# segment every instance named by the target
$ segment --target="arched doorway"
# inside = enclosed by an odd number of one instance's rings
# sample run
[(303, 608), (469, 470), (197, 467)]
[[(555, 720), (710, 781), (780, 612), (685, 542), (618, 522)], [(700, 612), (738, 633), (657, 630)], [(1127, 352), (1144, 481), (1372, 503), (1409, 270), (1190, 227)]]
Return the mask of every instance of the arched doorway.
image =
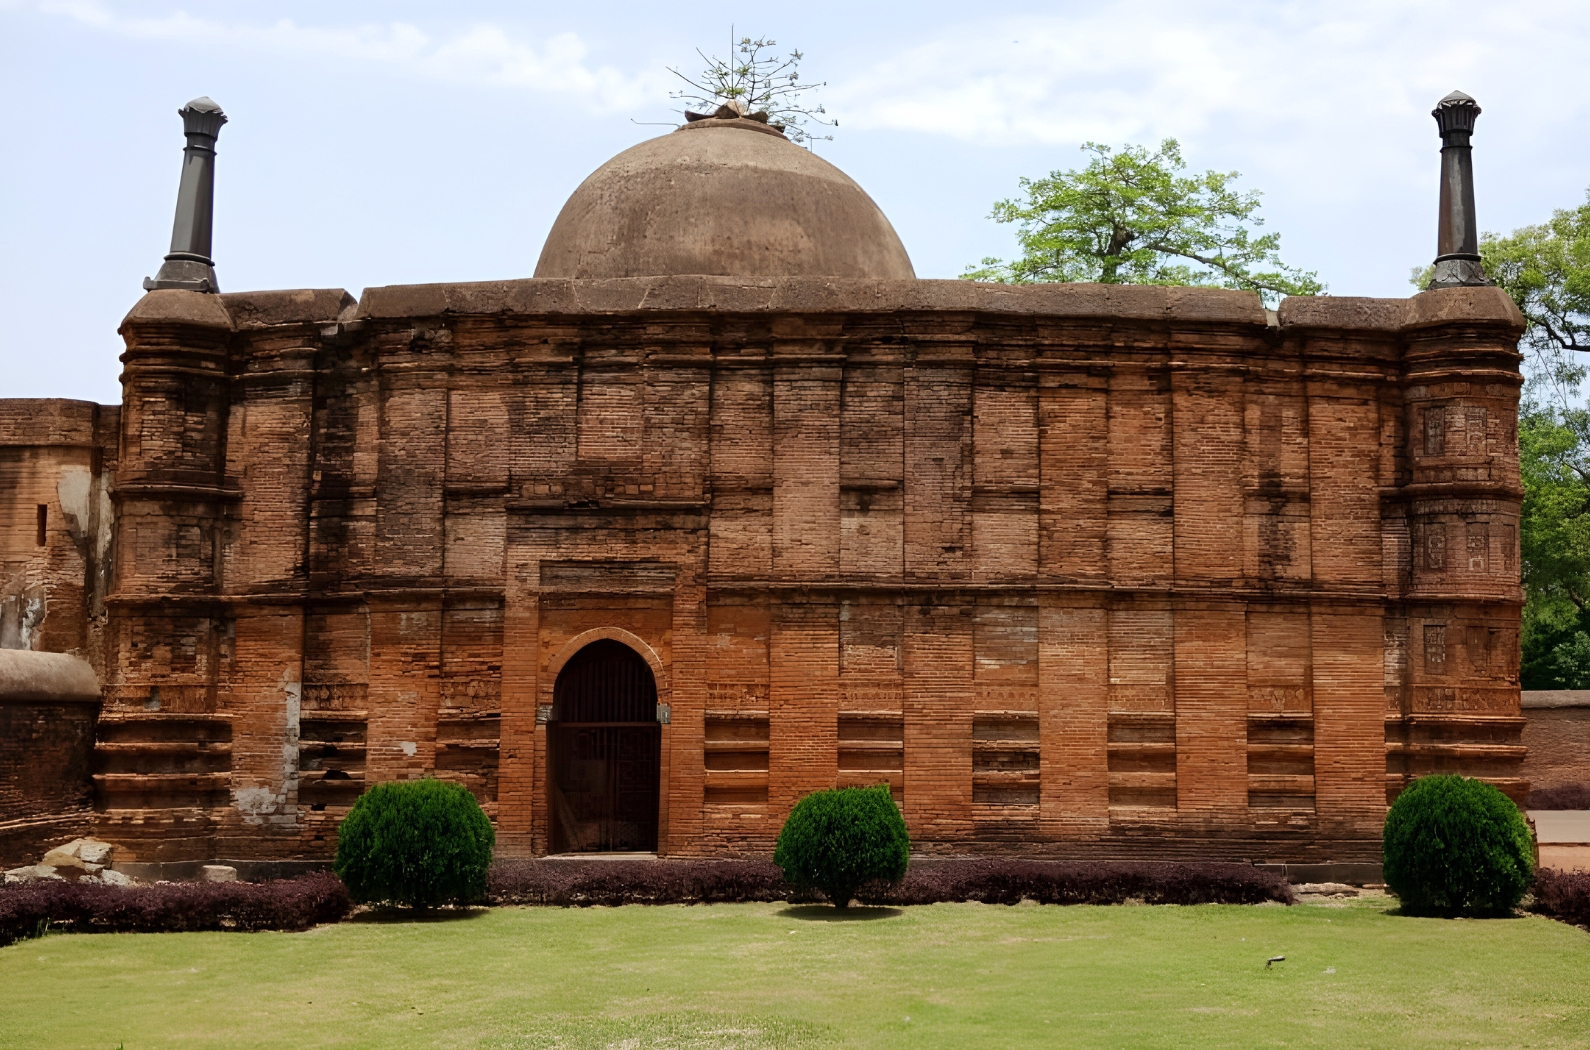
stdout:
[(661, 729), (657, 721), (657, 687), (651, 668), (637, 652), (620, 642), (602, 638), (583, 647), (561, 669), (554, 686), (553, 709), (548, 728), (552, 852), (655, 851), (657, 847)]

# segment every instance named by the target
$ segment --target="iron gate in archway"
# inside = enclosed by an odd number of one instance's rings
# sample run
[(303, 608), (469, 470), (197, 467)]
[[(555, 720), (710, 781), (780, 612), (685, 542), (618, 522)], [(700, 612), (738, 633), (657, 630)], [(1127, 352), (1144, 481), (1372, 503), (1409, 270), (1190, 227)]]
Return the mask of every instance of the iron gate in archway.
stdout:
[(661, 734), (657, 718), (656, 681), (646, 661), (630, 648), (614, 640), (598, 640), (584, 647), (564, 666), (555, 683), (553, 711), (548, 727), (552, 852), (651, 852), (657, 849)]

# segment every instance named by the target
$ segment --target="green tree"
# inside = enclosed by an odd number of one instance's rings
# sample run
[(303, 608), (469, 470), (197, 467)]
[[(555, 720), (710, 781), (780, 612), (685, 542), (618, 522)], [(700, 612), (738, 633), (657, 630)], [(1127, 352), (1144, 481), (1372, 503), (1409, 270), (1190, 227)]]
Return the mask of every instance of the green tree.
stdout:
[(1521, 228), (1505, 239), (1490, 233), (1483, 238), (1481, 251), (1487, 275), (1508, 291), (1530, 322), (1530, 344), (1560, 350), (1590, 350), (1590, 190), (1586, 191), (1586, 203), (1574, 209), (1558, 209), (1548, 223)]
[(1383, 829), (1383, 873), (1387, 885), (1398, 897), (1403, 915), (1505, 917), (1513, 912), (1534, 878), (1532, 834), (1517, 806), (1497, 788), (1480, 780), (1453, 775), (1421, 776), (1400, 793), (1388, 812)]
[(1529, 323), (1520, 348), (1534, 359), (1530, 363), (1535, 386), (1530, 392), (1538, 400), (1542, 395), (1565, 409), (1576, 397), (1587, 369), (1571, 356), (1576, 351), (1590, 351), (1590, 189), (1586, 192), (1586, 203), (1574, 209), (1558, 209), (1547, 224), (1523, 227), (1506, 237), (1486, 233), (1480, 247), (1484, 272), (1511, 296)]
[(1526, 601), (1521, 633), (1521, 680), (1525, 688), (1590, 688), (1590, 414), (1583, 409), (1544, 405), (1526, 398), (1521, 409), (1519, 432), (1520, 466), (1525, 493), (1520, 524), (1520, 544)]
[(858, 890), (872, 879), (896, 884), (904, 877), (909, 861), (909, 832), (887, 784), (875, 787), (830, 789), (807, 794), (796, 803), (778, 835), (773, 859), (793, 885), (819, 888), (837, 909), (846, 909)]
[(338, 842), (333, 867), (355, 901), (398, 904), (427, 909), (446, 903), (469, 904), (483, 897), (495, 842), (494, 829), (473, 795), (460, 784), (428, 779), (374, 784), (359, 797), (338, 828)]
[(1187, 176), (1178, 141), (1166, 138), (1155, 152), (1131, 144), (1118, 150), (1090, 141), (1081, 148), (1091, 156), (1085, 167), (1019, 182), (1026, 198), (996, 202), (990, 218), (1017, 225), (1022, 258), (1011, 262), (988, 257), (962, 275), (968, 279), (1009, 283), (1082, 282), (1212, 286), (1255, 291), (1269, 303), (1284, 295), (1314, 295), (1325, 291), (1316, 274), (1287, 267), (1279, 260), (1279, 233), (1256, 234), (1263, 221), (1258, 214), (1261, 193), (1235, 189), (1239, 173), (1210, 171)]

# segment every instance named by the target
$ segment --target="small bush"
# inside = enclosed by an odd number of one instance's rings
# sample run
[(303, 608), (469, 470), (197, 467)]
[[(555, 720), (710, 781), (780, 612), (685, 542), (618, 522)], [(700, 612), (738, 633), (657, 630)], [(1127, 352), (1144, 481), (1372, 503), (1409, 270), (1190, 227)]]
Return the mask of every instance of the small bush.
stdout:
[(1532, 789), (1526, 803), (1528, 809), (1553, 810), (1583, 810), (1590, 809), (1590, 783), (1573, 783), (1543, 788)]
[(1532, 840), (1524, 817), (1506, 794), (1481, 781), (1449, 774), (1418, 778), (1400, 794), (1388, 813), (1383, 834), (1383, 870), (1387, 885), (1398, 897), (1406, 914), (1444, 916), (1493, 916), (1509, 914), (1517, 906), (1533, 877)]
[(334, 867), (355, 901), (399, 904), (426, 909), (447, 903), (470, 904), (482, 898), (494, 846), (494, 830), (472, 794), (461, 785), (430, 779), (376, 784), (360, 796), (340, 826)]
[(1533, 902), (1529, 910), (1590, 930), (1590, 872), (1564, 872), (1553, 869), (1542, 869), (1537, 873), (1533, 889)]
[(799, 800), (779, 833), (773, 860), (793, 885), (819, 889), (836, 908), (846, 909), (861, 885), (871, 882), (896, 883), (905, 875), (909, 859), (909, 840), (906, 826), (887, 786), (868, 788), (846, 788), (815, 792)]
[(0, 946), (42, 933), (46, 930), (71, 932), (181, 932), (203, 930), (302, 930), (314, 925), (339, 921), (347, 915), (352, 903), (342, 882), (330, 872), (319, 872), (298, 878), (260, 883), (164, 883), (123, 888), (82, 882), (42, 881), (11, 885), (0, 889)]

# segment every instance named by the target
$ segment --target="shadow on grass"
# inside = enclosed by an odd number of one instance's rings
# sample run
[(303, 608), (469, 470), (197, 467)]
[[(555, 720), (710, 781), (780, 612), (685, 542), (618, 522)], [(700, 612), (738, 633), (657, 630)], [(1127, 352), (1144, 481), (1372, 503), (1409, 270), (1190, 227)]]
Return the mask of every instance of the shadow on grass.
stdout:
[(445, 907), (425, 910), (391, 906), (373, 906), (357, 912), (344, 921), (352, 923), (394, 924), (411, 923), (429, 923), (463, 921), (484, 917), (492, 910), (487, 907)]
[(778, 917), (811, 921), (836, 922), (876, 920), (897, 917), (903, 914), (902, 909), (890, 907), (858, 906), (841, 910), (828, 905), (813, 904), (787, 907), (777, 913)]
[(1508, 913), (1490, 913), (1462, 914), (1420, 910), (1406, 910), (1393, 902), (1390, 906), (1380, 909), (1383, 914), (1395, 917), (1473, 921), (1482, 922), (1497, 922), (1531, 918), (1531, 913), (1521, 909)]

